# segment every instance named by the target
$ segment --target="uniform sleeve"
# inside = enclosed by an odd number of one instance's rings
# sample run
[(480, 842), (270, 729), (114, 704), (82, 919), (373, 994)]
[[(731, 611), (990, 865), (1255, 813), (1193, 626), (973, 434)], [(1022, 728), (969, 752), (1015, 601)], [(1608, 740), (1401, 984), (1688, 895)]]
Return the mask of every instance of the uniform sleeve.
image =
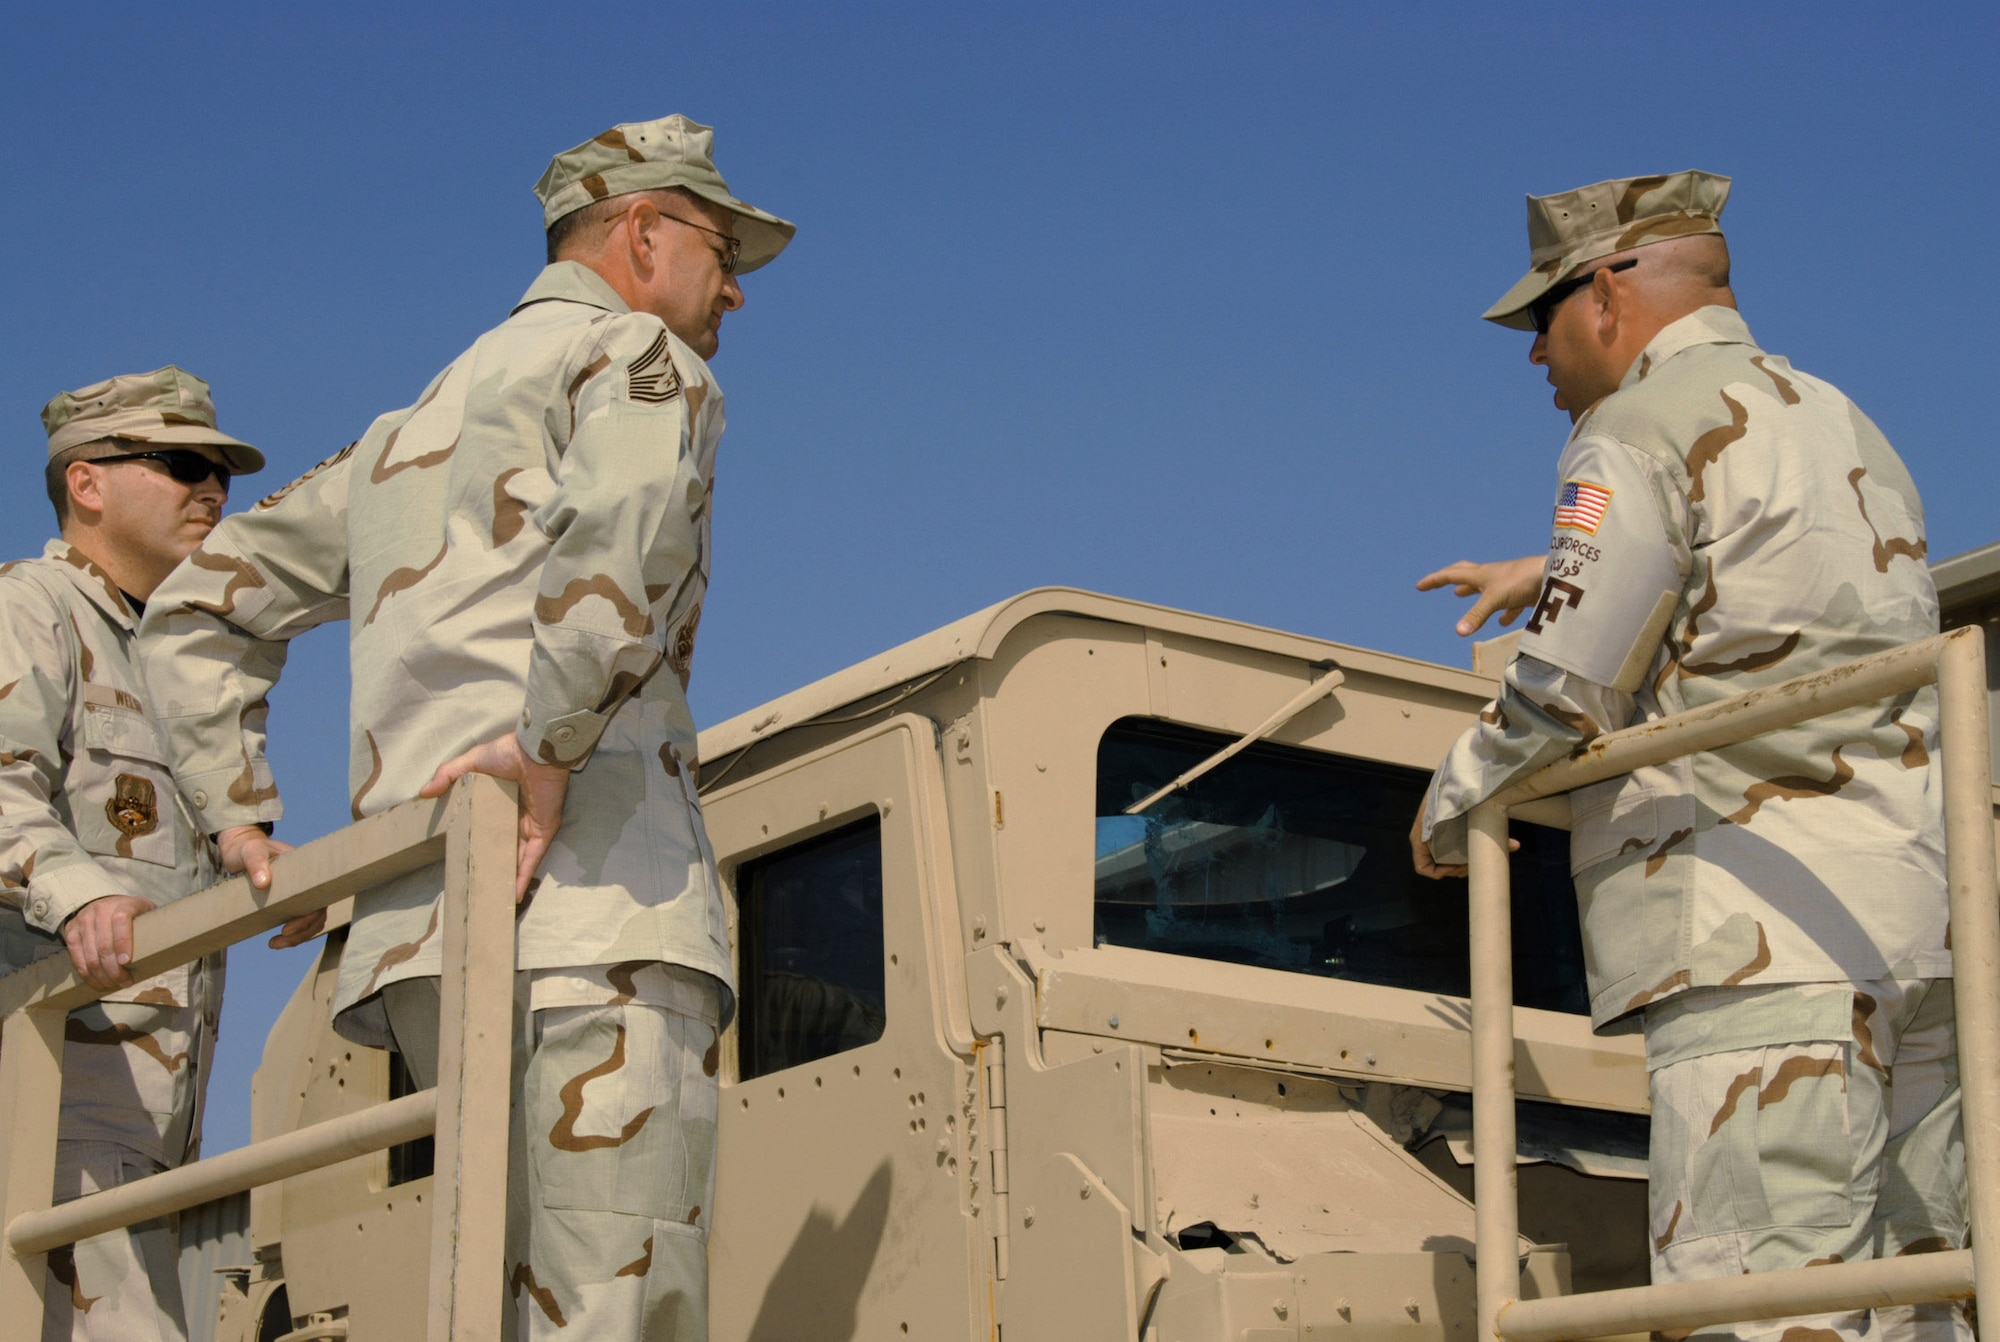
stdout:
[(207, 832), (279, 819), (283, 810), (265, 753), (268, 696), (282, 673), (290, 638), (348, 613), (348, 562), (346, 520), (350, 447), (247, 511), (227, 517), (152, 595), (141, 628), (140, 651), (159, 721), (166, 733), (180, 787)]
[(698, 517), (707, 489), (692, 446), (720, 406), (700, 360), (676, 354), (669, 334), (654, 320), (624, 317), (605, 336), (605, 364), (578, 393), (576, 429), (558, 467), (556, 493), (535, 513), (535, 523), (551, 541), (532, 616), (533, 639), (518, 736), (530, 759), (576, 768), (585, 763), (617, 707), (659, 666), (667, 635), (652, 612), (656, 601), (682, 584), (698, 557)]
[(128, 892), (90, 856), (64, 822), (55, 802), (61, 791), (72, 695), (71, 677), (77, 662), (74, 635), (52, 602), (30, 583), (17, 580), (0, 583), (0, 900), (20, 908), (30, 925), (53, 934), (69, 916), (94, 899)]
[(1518, 655), (1503, 674), (1500, 695), (1454, 745), (1434, 776), (1426, 801), (1423, 826), (1433, 854), (1440, 861), (1464, 861), (1466, 816), (1473, 807), (1597, 736), (1632, 722), (1637, 693), (1656, 657), (1690, 570), (1684, 497), (1655, 461), (1613, 438), (1586, 435), (1572, 443), (1563, 456), (1551, 532), (1550, 557), (1540, 598), (1524, 627)]

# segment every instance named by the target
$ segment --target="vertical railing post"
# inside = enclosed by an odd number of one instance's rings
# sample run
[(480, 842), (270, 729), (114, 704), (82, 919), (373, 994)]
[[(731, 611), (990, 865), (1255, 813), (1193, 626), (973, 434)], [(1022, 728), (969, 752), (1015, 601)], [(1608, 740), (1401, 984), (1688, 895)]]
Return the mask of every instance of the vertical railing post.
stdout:
[[(20, 1010), (8, 1017), (0, 1029), (0, 1134), (7, 1144), (0, 1152), (0, 1228), (21, 1214), (48, 1209), (52, 1203), (66, 1013), (45, 1007)], [(0, 1247), (0, 1319), (14, 1321), (8, 1326), (39, 1335), (46, 1277), (46, 1253), (16, 1256), (10, 1249)]]
[(1996, 887), (1988, 701), (1983, 636), (1976, 626), (1947, 639), (1937, 661), (1950, 918), (1963, 1128), (1976, 1292), (2000, 1314), (2000, 891)]
[(505, 1294), (505, 1244), (511, 1049), (513, 1026), (516, 804), (510, 788), (475, 775), (457, 783), (449, 820), (441, 911), (442, 963), (437, 1124), (428, 1326), (428, 1342), (488, 1342), (500, 1336)]
[(1496, 1339), (1499, 1310), (1519, 1297), (1517, 1174), (1510, 876), (1506, 807), (1487, 802), (1470, 812), (1468, 839), (1471, 976), (1474, 1184), (1478, 1342)]

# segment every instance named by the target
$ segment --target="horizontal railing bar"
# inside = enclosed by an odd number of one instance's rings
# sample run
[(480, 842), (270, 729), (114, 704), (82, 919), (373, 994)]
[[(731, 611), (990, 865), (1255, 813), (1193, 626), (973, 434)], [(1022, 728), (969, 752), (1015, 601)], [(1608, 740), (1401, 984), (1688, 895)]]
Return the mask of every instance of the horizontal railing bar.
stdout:
[[(292, 850), (273, 862), (271, 889), (259, 891), (240, 875), (143, 915), (134, 922), (134, 958), (129, 970), (136, 981), (187, 963), (397, 877), (442, 860), (447, 799), (410, 801)], [(77, 977), (66, 954), (53, 954), (0, 979), (0, 1016), (28, 1007), (71, 1011), (106, 995)]]
[(1974, 1260), (1968, 1249), (1831, 1265), (1511, 1302), (1500, 1308), (1496, 1332), (1506, 1342), (1569, 1342), (1618, 1334), (1690, 1329), (1706, 1326), (1972, 1297)]
[(138, 1223), (431, 1134), (436, 1126), (437, 1091), (425, 1090), (152, 1176), (16, 1218), (6, 1229), (7, 1244), (16, 1257), (24, 1257), (124, 1226)]
[(1935, 681), (1938, 655), (1950, 639), (1980, 636), (1978, 629), (1969, 628), (1915, 642), (1825, 671), (1809, 674), (1686, 712), (1602, 735), (1492, 798), (1496, 803), (1511, 807), (1692, 754), (1709, 751), (1820, 716), (1905, 693)]

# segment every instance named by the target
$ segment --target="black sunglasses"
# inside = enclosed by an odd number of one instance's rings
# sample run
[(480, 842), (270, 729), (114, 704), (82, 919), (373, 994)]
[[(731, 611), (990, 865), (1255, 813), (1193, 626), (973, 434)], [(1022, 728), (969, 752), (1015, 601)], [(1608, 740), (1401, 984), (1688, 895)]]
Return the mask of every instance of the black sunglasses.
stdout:
[(1553, 285), (1529, 305), (1528, 312), (1533, 329), (1538, 335), (1547, 333), (1554, 309), (1570, 296), (1590, 283), (1597, 274), (1605, 272), (1615, 273), (1631, 269), (1637, 265), (1639, 258), (1633, 257), (1585, 273)]
[(228, 467), (190, 449), (164, 449), (152, 451), (137, 452), (94, 459), (94, 464), (141, 460), (157, 461), (164, 466), (168, 475), (177, 482), (189, 486), (200, 485), (213, 474), (226, 491), (232, 474)]

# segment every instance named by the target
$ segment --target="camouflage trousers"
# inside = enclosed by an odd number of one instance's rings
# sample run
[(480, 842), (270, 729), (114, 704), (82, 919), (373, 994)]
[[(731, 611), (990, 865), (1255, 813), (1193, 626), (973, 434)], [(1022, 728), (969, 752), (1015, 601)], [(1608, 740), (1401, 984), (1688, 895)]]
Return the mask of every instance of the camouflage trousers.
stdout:
[[(1695, 1280), (1964, 1247), (1967, 1235), (1952, 981), (1946, 979), (1694, 989), (1647, 1009), (1645, 1025), (1652, 1100), (1650, 1199), (1653, 1282)], [(1830, 1314), (1702, 1330), (1702, 1338), (1738, 1337), (1750, 1342), (1821, 1342), (1867, 1338), (1872, 1342), (1972, 1342), (1963, 1307), (1938, 1304)]]
[[(705, 975), (658, 963), (525, 973), (519, 976), (508, 1177), (507, 1279), (514, 1306), (506, 1315), (506, 1342), (583, 1338), (596, 1342), (705, 1342), (707, 1335), (707, 1235), (711, 1218), (718, 1091), (720, 985)], [(417, 1085), (435, 1085), (438, 979), (414, 977), (382, 989), (390, 1026)]]
[[(178, 1272), (179, 1234), (168, 1220), (160, 1219), (96, 1236), (52, 1251), (48, 1257), (42, 1342), (184, 1342), (187, 1333)], [(58, 1203), (160, 1172), (164, 1166), (113, 1142), (58, 1140), (55, 1197)]]
[[(196, 975), (191, 984), (192, 1000), (181, 1004), (170, 991), (156, 988), (157, 1000), (96, 1003), (71, 1013), (65, 1027), (64, 1068), (54, 1199), (59, 1202), (141, 1178), (179, 1162), (193, 1144), (202, 1073), (204, 977)], [(178, 1237), (167, 1221), (159, 1220), (98, 1236), (49, 1253), (42, 1338), (48, 1342), (177, 1342), (185, 1337), (185, 1319), (178, 1274)]]

